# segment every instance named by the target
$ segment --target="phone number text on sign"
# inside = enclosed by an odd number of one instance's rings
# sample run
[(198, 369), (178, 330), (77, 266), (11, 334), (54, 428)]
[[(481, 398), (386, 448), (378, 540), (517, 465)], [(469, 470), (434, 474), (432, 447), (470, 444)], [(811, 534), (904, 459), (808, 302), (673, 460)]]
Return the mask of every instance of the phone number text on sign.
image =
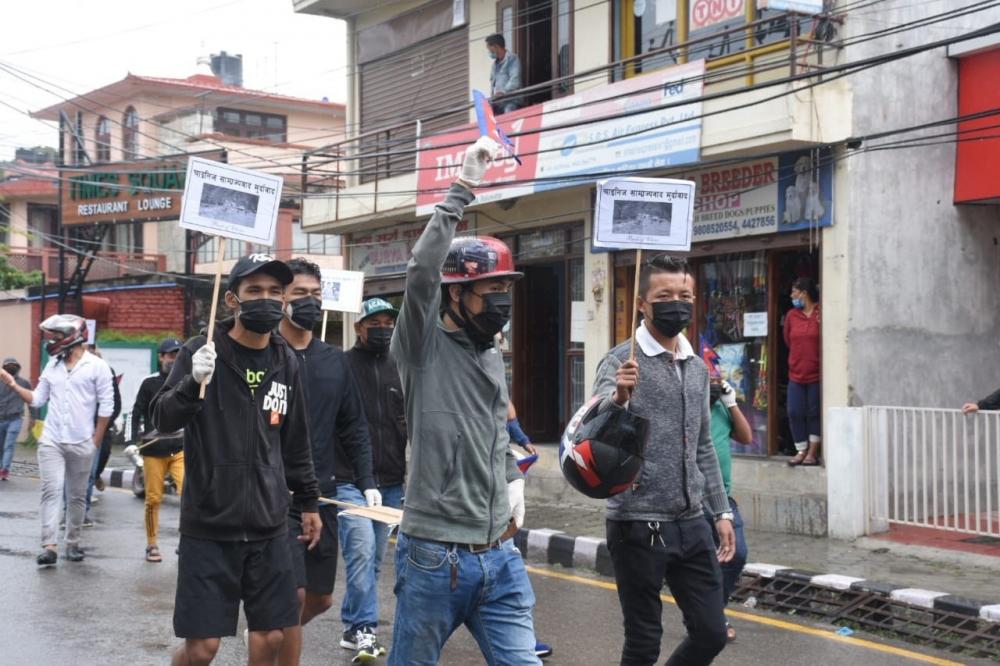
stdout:
[(745, 16), (745, 0), (692, 0), (690, 7), (690, 30), (694, 31), (705, 28), (727, 21)]

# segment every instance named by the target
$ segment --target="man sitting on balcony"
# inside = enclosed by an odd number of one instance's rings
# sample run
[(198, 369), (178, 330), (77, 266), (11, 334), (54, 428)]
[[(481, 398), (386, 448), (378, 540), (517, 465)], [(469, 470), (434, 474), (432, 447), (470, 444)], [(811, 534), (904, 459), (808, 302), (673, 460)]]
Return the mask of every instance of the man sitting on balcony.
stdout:
[(506, 50), (505, 45), (505, 37), (501, 34), (492, 34), (485, 39), (489, 56), (494, 61), (490, 74), (491, 94), (491, 99), (501, 96), (501, 99), (493, 103), (494, 112), (498, 114), (514, 111), (521, 106), (521, 100), (517, 98), (508, 98), (504, 96), (521, 88), (521, 66), (519, 58), (513, 53)]

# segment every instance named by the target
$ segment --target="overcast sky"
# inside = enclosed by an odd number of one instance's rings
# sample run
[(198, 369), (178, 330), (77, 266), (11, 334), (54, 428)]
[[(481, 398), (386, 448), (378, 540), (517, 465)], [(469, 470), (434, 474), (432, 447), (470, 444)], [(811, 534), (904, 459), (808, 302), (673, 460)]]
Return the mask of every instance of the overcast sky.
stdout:
[[(79, 94), (122, 79), (127, 73), (182, 78), (196, 73), (196, 57), (224, 51), (243, 55), (245, 87), (310, 98), (346, 102), (345, 22), (333, 19), (293, 13), (292, 0), (170, 0), (166, 2), (127, 0), (34, 0), (30, 2), (4, 2), (0, 61)], [(11, 159), (17, 146), (58, 145), (57, 131), (0, 103), (0, 160)], [(22, 111), (40, 109), (59, 101), (53, 94), (39, 90), (0, 70), (0, 100)]]

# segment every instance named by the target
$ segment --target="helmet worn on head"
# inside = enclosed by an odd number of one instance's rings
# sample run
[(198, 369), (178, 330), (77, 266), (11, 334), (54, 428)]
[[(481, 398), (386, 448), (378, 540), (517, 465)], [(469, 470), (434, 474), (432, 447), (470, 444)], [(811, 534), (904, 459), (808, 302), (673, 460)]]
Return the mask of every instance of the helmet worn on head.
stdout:
[(465, 283), (480, 280), (502, 278), (520, 279), (524, 274), (515, 270), (512, 254), (506, 243), (494, 237), (488, 236), (458, 237), (453, 239), (442, 269), (442, 284)]
[(565, 478), (575, 489), (592, 498), (603, 499), (620, 493), (631, 487), (640, 470), (649, 427), (649, 421), (624, 409), (609, 409), (599, 411), (605, 396), (595, 396), (582, 406), (571, 419), (562, 437), (559, 454), (560, 466)]
[(86, 320), (76, 315), (62, 314), (57, 314), (49, 317), (40, 324), (43, 339), (46, 344), (46, 350), (50, 356), (61, 356), (74, 346), (86, 342), (87, 338), (87, 327)]

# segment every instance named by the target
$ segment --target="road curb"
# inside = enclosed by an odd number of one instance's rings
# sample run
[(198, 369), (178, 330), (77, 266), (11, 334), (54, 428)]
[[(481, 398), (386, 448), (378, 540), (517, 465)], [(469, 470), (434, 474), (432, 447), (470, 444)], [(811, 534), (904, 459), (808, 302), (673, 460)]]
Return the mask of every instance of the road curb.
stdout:
[(127, 469), (107, 468), (102, 472), (101, 477), (107, 486), (112, 487), (130, 489), (132, 488), (134, 469)]
[[(829, 595), (867, 593), (920, 610), (934, 610), (958, 614), (991, 622), (1000, 622), (1000, 603), (979, 601), (941, 591), (927, 590), (860, 578), (833, 572), (815, 572), (795, 569), (786, 566), (766, 563), (747, 563), (742, 575), (759, 585), (772, 580), (794, 582), (820, 590)], [(605, 539), (590, 537), (574, 537), (558, 530), (546, 529), (520, 529), (513, 539), (526, 561), (589, 570), (612, 578), (614, 574)]]

